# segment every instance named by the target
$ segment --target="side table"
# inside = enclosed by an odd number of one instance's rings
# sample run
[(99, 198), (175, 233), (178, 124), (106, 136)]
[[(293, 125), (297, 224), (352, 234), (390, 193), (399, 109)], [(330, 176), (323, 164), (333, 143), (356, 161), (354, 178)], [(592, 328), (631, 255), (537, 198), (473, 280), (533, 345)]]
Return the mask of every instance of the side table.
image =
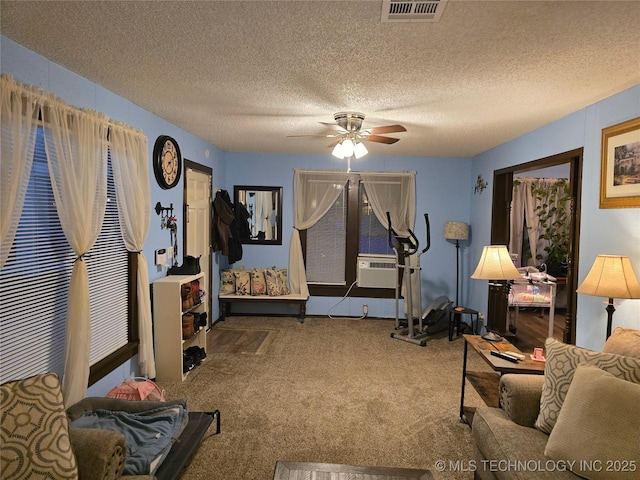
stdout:
[[(461, 316), (465, 314), (470, 315), (470, 328), (473, 334), (477, 334), (479, 326), (479, 312), (469, 308), (461, 306), (456, 306), (450, 310), (449, 327), (449, 341), (453, 340), (454, 328), (457, 336), (461, 336), (461, 327), (468, 324), (461, 322)], [(473, 321), (475, 316), (475, 322)]]
[[(492, 342), (485, 340), (479, 335), (470, 335), (464, 334), (464, 350), (460, 404), (459, 416), (461, 421), (470, 425), (472, 420), (475, 409), (464, 407), (464, 400), (466, 380), (470, 383), (488, 406), (499, 407), (499, 379), (502, 374), (510, 373), (531, 374), (543, 374), (545, 363), (534, 361), (529, 358), (514, 363), (489, 354), (491, 350), (516, 352), (521, 353), (518, 349), (504, 338), (499, 342)], [(492, 372), (483, 372), (467, 371), (467, 358), (469, 345), (491, 368)]]

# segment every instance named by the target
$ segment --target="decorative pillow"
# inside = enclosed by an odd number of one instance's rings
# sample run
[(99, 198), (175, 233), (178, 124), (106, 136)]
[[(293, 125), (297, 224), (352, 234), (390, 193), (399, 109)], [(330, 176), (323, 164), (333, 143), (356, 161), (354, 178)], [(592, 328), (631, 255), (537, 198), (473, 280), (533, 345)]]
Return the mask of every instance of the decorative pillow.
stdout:
[(278, 282), (278, 274), (276, 268), (269, 268), (265, 270), (265, 274), (267, 290), (267, 294), (270, 296), (280, 296), (280, 286)]
[(614, 353), (619, 355), (623, 355), (636, 358), (640, 358), (640, 330), (633, 329), (629, 328), (617, 327), (606, 341), (602, 351), (608, 353)]
[(2, 468), (1, 475), (3, 480), (18, 480), (28, 478), (78, 479), (78, 470), (76, 460), (70, 442), (68, 421), (64, 407), (59, 378), (56, 373), (47, 373), (22, 380), (6, 383), (0, 386), (0, 407), (1, 417), (0, 437), (2, 448), (1, 458)]
[(573, 472), (586, 478), (594, 480), (615, 479), (638, 479), (637, 462), (640, 458), (640, 416), (637, 411), (640, 404), (640, 385), (619, 378), (592, 365), (581, 364), (577, 368), (554, 427), (549, 437), (544, 453), (550, 459), (563, 462)]
[(235, 293), (238, 295), (250, 295), (250, 286), (251, 282), (250, 277), (250, 272), (244, 271), (234, 271), (236, 287)]
[(556, 422), (574, 374), (578, 364), (583, 363), (594, 365), (622, 379), (636, 383), (640, 383), (640, 360), (625, 356), (608, 353), (601, 353), (566, 344), (552, 338), (548, 338), (545, 343), (546, 353), (546, 361), (544, 373), (545, 379), (541, 396), (540, 411), (534, 426), (545, 433), (551, 433)]
[(231, 294), (235, 294), (236, 288), (235, 276), (233, 270), (221, 270), (221, 278), (220, 289), (219, 293), (223, 295)]
[(266, 295), (266, 289), (265, 268), (253, 268), (251, 271), (251, 295)]
[(278, 287), (280, 295), (288, 295), (290, 292), (288, 285), (288, 272), (287, 268), (282, 268), (276, 271), (277, 275)]

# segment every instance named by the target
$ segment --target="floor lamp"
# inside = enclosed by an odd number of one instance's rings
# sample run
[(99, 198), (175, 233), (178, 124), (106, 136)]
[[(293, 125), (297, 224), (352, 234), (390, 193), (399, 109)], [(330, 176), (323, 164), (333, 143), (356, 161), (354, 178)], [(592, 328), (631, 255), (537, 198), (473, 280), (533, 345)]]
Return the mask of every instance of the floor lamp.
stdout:
[(615, 310), (613, 298), (632, 299), (636, 299), (640, 298), (640, 285), (633, 271), (629, 258), (625, 256), (609, 255), (598, 255), (595, 260), (589, 272), (584, 280), (577, 290), (578, 293), (609, 298), (606, 310), (608, 315), (606, 336), (607, 340), (611, 334), (613, 313)]
[(450, 221), (445, 223), (444, 238), (448, 240), (456, 240), (456, 300), (455, 305), (459, 307), (459, 247), (459, 240), (467, 240), (469, 237), (468, 223), (460, 222)]
[[(482, 256), (471, 278), (489, 280), (489, 286), (493, 289), (498, 289), (506, 294), (505, 285), (495, 282), (499, 280), (513, 280), (521, 277), (520, 273), (514, 265), (506, 246), (504, 245), (493, 245), (483, 247)], [(488, 331), (482, 338), (491, 341), (501, 341), (502, 337), (494, 332)], [(494, 299), (497, 292), (490, 296)]]

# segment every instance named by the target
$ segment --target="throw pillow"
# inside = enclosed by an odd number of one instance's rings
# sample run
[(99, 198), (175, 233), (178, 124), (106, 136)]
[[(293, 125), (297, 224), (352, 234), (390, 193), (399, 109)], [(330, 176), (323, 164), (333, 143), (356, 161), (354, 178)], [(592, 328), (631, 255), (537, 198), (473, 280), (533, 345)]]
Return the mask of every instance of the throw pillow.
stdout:
[(640, 358), (640, 330), (633, 329), (629, 328), (617, 327), (606, 341), (602, 351), (608, 353), (613, 353), (636, 358)]
[(53, 372), (7, 383), (0, 386), (0, 402), (1, 420), (0, 437), (2, 448), (1, 459), (2, 466), (1, 475), (3, 480), (16, 480), (30, 478), (78, 479), (78, 470), (76, 460), (70, 442), (68, 421), (63, 403), (59, 376)]
[(640, 385), (623, 380), (592, 365), (582, 364), (577, 367), (555, 426), (549, 437), (544, 453), (550, 459), (564, 462), (572, 472), (589, 479), (596, 480), (614, 479), (618, 480), (638, 478), (637, 463), (640, 459), (640, 416), (637, 409), (640, 404)]
[(220, 289), (219, 294), (224, 295), (235, 294), (236, 290), (236, 284), (235, 271), (232, 269), (226, 269), (221, 271), (221, 278)]
[(251, 271), (251, 295), (263, 295), (267, 294), (266, 289), (265, 268), (253, 268)]
[(288, 272), (287, 268), (282, 268), (277, 270), (277, 274), (278, 288), (281, 295), (288, 295), (290, 292), (288, 285)]
[(534, 426), (544, 432), (550, 434), (556, 422), (574, 374), (575, 370), (580, 363), (586, 363), (594, 365), (624, 380), (640, 383), (640, 359), (608, 353), (601, 353), (566, 344), (552, 338), (548, 338), (545, 343), (546, 354), (546, 361), (544, 373), (545, 379), (541, 396), (540, 411)]
[(267, 289), (267, 294), (270, 296), (280, 296), (280, 287), (278, 281), (278, 274), (276, 268), (269, 268), (265, 270), (265, 274)]
[(234, 272), (235, 277), (236, 289), (235, 293), (238, 295), (250, 295), (250, 282), (251, 284), (250, 276), (250, 272), (242, 270), (244, 271), (238, 271)]

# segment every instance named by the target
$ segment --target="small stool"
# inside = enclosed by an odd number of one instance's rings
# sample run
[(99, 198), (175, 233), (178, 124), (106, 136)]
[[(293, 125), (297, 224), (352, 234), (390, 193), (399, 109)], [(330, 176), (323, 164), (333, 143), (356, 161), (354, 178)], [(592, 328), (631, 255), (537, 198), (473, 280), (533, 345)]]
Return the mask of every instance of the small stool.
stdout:
[[(475, 310), (466, 307), (458, 306), (450, 309), (449, 328), (449, 341), (453, 340), (454, 327), (457, 336), (461, 336), (461, 327), (468, 326), (471, 330), (473, 334), (477, 334), (477, 330), (479, 322), (479, 312)], [(461, 316), (465, 314), (470, 315), (470, 325), (464, 322), (461, 322)], [(474, 320), (474, 315), (475, 317), (475, 323)]]

